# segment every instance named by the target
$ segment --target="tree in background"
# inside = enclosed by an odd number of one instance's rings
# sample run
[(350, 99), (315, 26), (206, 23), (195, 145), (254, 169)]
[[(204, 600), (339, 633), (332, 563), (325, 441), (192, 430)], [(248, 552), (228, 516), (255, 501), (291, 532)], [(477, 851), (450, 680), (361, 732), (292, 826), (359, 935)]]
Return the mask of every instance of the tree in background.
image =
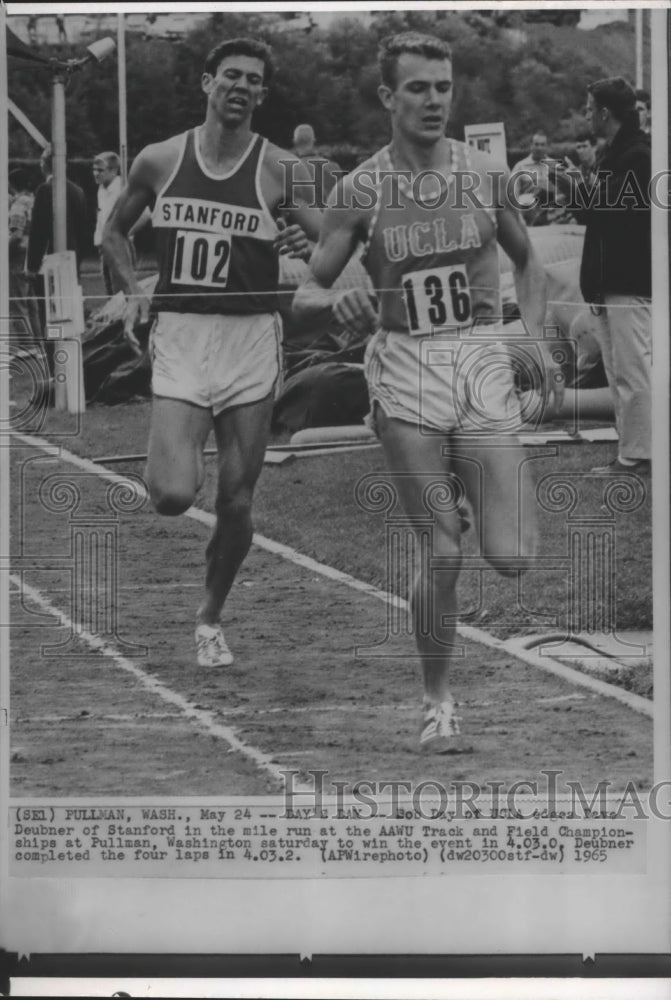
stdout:
[[(405, 10), (376, 12), (369, 26), (354, 18), (343, 18), (309, 31), (286, 29), (288, 23), (268, 13), (216, 13), (181, 39), (146, 38), (127, 33), (127, 90), (129, 155), (131, 159), (143, 146), (190, 127), (202, 118), (204, 99), (199, 83), (206, 54), (221, 38), (252, 34), (272, 44), (278, 72), (267, 102), (258, 110), (254, 127), (280, 145), (289, 146), (294, 127), (302, 121), (312, 124), (322, 145), (348, 167), (388, 139), (387, 122), (377, 97), (376, 53), (380, 37), (403, 30), (430, 31), (449, 41), (453, 45), (456, 83), (450, 134), (462, 139), (464, 124), (503, 120), (510, 150), (525, 148), (532, 132), (542, 126), (552, 140), (571, 139), (582, 108), (587, 83), (608, 75), (633, 75), (634, 44), (632, 26), (623, 22), (584, 32), (572, 27), (526, 23), (522, 11), (507, 12), (505, 22), (495, 13)], [(115, 148), (118, 141), (117, 77), (113, 60), (103, 70), (89, 66), (70, 80), (67, 91), (67, 135), (69, 159), (91, 159), (98, 150)], [(9, 73), (9, 94), (47, 136), (50, 131), (49, 74), (11, 59)], [(14, 123), (10, 128), (10, 157), (35, 156), (34, 145)], [(45, 52), (65, 58), (81, 53), (81, 47), (62, 44)]]

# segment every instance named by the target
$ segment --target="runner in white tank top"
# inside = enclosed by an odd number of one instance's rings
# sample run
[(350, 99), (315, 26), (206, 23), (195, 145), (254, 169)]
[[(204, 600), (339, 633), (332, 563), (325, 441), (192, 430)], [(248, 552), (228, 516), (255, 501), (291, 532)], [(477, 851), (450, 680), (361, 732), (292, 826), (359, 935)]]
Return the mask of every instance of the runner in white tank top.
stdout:
[[(420, 747), (433, 752), (465, 752), (469, 748), (459, 729), (449, 677), (457, 620), (456, 586), (461, 558), (459, 504), (464, 493), (472, 506), (483, 556), (503, 575), (514, 576), (533, 564), (537, 536), (533, 484), (515, 433), (520, 419), (499, 305), (497, 241), (513, 260), (519, 302), (531, 347), (541, 343), (545, 308), (544, 273), (531, 250), (524, 223), (505, 197), (506, 170), (484, 155), (444, 137), (451, 104), (452, 72), (449, 47), (433, 36), (408, 33), (387, 39), (380, 48), (380, 99), (391, 115), (392, 139), (390, 145), (343, 180), (330, 197), (307, 281), (297, 292), (293, 306), (302, 319), (330, 303), (336, 319), (358, 334), (371, 333), (366, 365), (373, 421), (389, 468), (388, 485), (401, 503), (417, 536), (415, 551), (420, 552), (429, 512), (432, 517), (433, 551), (415, 565), (412, 604), (415, 639), (422, 666), (424, 693)], [(363, 260), (378, 294), (374, 302), (362, 288), (337, 294), (329, 289), (359, 245), (364, 245)], [(559, 403), (563, 389), (553, 360), (542, 348), (538, 353), (546, 390)]]

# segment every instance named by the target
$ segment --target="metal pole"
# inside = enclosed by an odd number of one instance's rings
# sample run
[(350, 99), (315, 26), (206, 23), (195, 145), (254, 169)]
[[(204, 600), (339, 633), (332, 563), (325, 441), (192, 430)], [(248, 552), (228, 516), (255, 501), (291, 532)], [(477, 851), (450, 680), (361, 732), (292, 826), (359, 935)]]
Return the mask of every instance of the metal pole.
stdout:
[(63, 71), (55, 70), (52, 79), (52, 162), (53, 244), (53, 252), (67, 251), (67, 222), (66, 153), (65, 85), (66, 75)]
[[(9, 401), (10, 375), (9, 270), (8, 254), (4, 251), (0, 256), (0, 351), (2, 355), (0, 366), (0, 620), (4, 625), (10, 622), (9, 579), (10, 534), (9, 529), (10, 494)], [(7, 73), (6, 4), (0, 4), (0, 149), (8, 150), (8, 121), (7, 106), (8, 80)], [(5, 718), (9, 710), (10, 643), (8, 627), (0, 628), (0, 706)], [(8, 159), (6, 154), (1, 154), (0, 159), (0, 232), (4, 241), (8, 232)], [(3, 724), (0, 728), (0, 753), (4, 761), (8, 761), (10, 751), (9, 726)], [(2, 871), (4, 876), (6, 872), (4, 859), (8, 857), (9, 838), (7, 824), (3, 823), (3, 829), (0, 833), (0, 849), (3, 858)], [(4, 892), (0, 899), (0, 923), (6, 927), (11, 912)], [(9, 802), (8, 782), (3, 781), (0, 796), (0, 808), (4, 816)]]
[[(65, 86), (67, 75), (63, 70), (54, 68), (52, 79), (52, 167), (53, 253), (63, 252), (67, 250), (67, 211)], [(64, 351), (55, 344), (54, 363), (54, 405), (56, 410), (63, 411), (67, 409), (67, 392)]]
[(16, 104), (8, 97), (7, 102), (9, 111), (19, 123), (28, 133), (43, 149), (49, 146), (49, 142)]
[(636, 89), (642, 89), (644, 85), (643, 81), (644, 77), (643, 70), (643, 16), (644, 12), (641, 8), (637, 8), (635, 12), (635, 37), (636, 67), (635, 71), (636, 77)]
[(121, 167), (121, 178), (124, 185), (127, 179), (127, 108), (126, 85), (126, 60), (125, 37), (125, 18), (123, 13), (118, 13), (118, 38), (117, 42), (118, 52), (118, 103), (119, 125), (119, 152)]
[[(0, 148), (8, 149), (8, 97), (6, 22), (6, 11), (4, 3), (0, 8)], [(0, 254), (0, 348), (7, 349), (10, 334), (9, 315), (9, 264), (7, 251)], [(1, 155), (0, 162), (0, 230), (4, 240), (8, 239), (4, 234), (8, 233), (8, 155)], [(8, 425), (7, 420), (8, 412), (9, 364), (0, 364), (0, 435)], [(6, 447), (1, 447), (0, 452), (0, 464), (3, 468), (3, 473), (7, 471), (6, 463), (1, 460), (5, 458)], [(0, 520), (0, 532), (5, 528), (5, 517)], [(8, 476), (1, 475), (0, 483), (6, 484)], [(9, 498), (2, 486), (3, 501)], [(0, 505), (0, 509), (4, 512), (8, 509), (4, 503)], [(3, 646), (8, 647), (0, 635)], [(2, 548), (3, 554), (9, 550)], [(0, 633), (7, 631), (0, 628)]]

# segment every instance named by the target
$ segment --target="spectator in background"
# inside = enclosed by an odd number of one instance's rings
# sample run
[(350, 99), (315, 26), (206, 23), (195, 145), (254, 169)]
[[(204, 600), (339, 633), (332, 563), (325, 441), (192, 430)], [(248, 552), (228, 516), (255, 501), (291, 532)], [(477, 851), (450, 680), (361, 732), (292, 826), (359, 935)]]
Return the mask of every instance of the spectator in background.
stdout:
[(546, 134), (541, 129), (533, 134), (529, 155), (516, 163), (511, 170), (511, 177), (515, 184), (516, 200), (523, 209), (523, 216), (528, 226), (545, 225), (554, 220), (554, 208), (557, 195), (551, 179), (550, 167), (547, 161), (548, 151), (548, 143)]
[(10, 207), (18, 205), (23, 207), (27, 216), (26, 237), (29, 231), (34, 201), (34, 195), (29, 189), (25, 181), (23, 171), (19, 169), (11, 171), (9, 175), (10, 203)]
[(316, 207), (324, 209), (329, 194), (342, 171), (337, 163), (319, 154), (315, 146), (315, 134), (313, 128), (308, 124), (299, 124), (294, 131), (293, 142), (295, 155), (308, 166), (314, 181)]
[(511, 172), (514, 173), (524, 170), (529, 169), (534, 173), (547, 179), (548, 173), (547, 169), (543, 161), (547, 158), (548, 152), (548, 143), (546, 134), (542, 131), (537, 131), (532, 137), (530, 151), (528, 155), (514, 165)]
[(97, 196), (97, 210), (96, 225), (94, 235), (94, 244), (101, 258), (101, 267), (105, 288), (108, 296), (112, 296), (117, 290), (111, 273), (102, 255), (101, 251), (104, 227), (123, 188), (120, 172), (120, 158), (115, 152), (103, 152), (96, 156), (93, 163), (93, 175), (98, 185)]
[(36, 48), (38, 44), (37, 29), (38, 16), (32, 15), (28, 18), (27, 27), (30, 45)]
[(596, 165), (597, 155), (596, 141), (593, 135), (586, 131), (580, 133), (576, 136), (575, 143), (575, 151), (578, 162), (577, 165), (582, 177), (583, 182), (591, 186), (596, 176), (597, 169)]
[(13, 336), (17, 336), (25, 342), (23, 346), (29, 346), (38, 339), (39, 329), (39, 317), (32, 287), (25, 274), (26, 252), (34, 197), (24, 187), (22, 171), (12, 171), (9, 176), (8, 254), (9, 272), (9, 292), (10, 330)]
[[(53, 252), (53, 182), (51, 149), (47, 148), (43, 153), (40, 162), (45, 181), (36, 188), (28, 245), (26, 268), (29, 274), (35, 275), (39, 272), (45, 254)], [(66, 205), (67, 249), (75, 251), (78, 271), (83, 257), (89, 236), (88, 210), (85, 196), (81, 188), (72, 181), (66, 180)]]
[(639, 124), (642, 131), (647, 134), (650, 134), (650, 118), (651, 100), (649, 92), (642, 89), (635, 90), (636, 102), (636, 108), (639, 118)]
[(651, 464), (651, 213), (649, 188), (651, 176), (650, 139), (640, 128), (635, 91), (622, 77), (599, 80), (588, 87), (586, 118), (595, 137), (602, 137), (606, 144), (598, 162), (598, 196), (591, 200), (578, 171), (569, 171), (559, 165), (556, 171), (556, 184), (568, 191), (574, 183), (572, 207), (577, 220), (586, 225), (580, 276), (581, 291), (586, 302), (591, 303), (600, 321), (595, 329), (614, 403), (619, 444), (617, 457), (608, 465), (594, 468), (591, 472), (606, 475), (628, 472), (649, 473)]
[(68, 40), (65, 26), (64, 17), (61, 15), (57, 15), (55, 18), (58, 31), (58, 38), (59, 44), (67, 44)]
[[(597, 162), (599, 154), (595, 137), (587, 131), (582, 131), (575, 138), (575, 153), (572, 159), (568, 157), (564, 158), (564, 165), (570, 170), (574, 170), (576, 166), (580, 173), (583, 182), (587, 188), (592, 188), (597, 179)], [(571, 211), (570, 205), (565, 205), (563, 215), (553, 221), (564, 223), (575, 223), (579, 221), (575, 213)], [(552, 161), (548, 161), (551, 172), (554, 165)]]

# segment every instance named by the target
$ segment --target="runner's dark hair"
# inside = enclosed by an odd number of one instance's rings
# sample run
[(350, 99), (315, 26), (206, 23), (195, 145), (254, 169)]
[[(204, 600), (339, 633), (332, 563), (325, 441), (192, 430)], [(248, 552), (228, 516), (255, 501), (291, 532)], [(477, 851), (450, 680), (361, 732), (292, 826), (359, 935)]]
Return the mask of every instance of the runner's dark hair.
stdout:
[(258, 59), (264, 63), (264, 85), (268, 85), (273, 75), (274, 70), (270, 48), (264, 43), (254, 38), (241, 37), (222, 41), (208, 53), (204, 66), (204, 72), (215, 76), (221, 60), (234, 55), (243, 55)]

